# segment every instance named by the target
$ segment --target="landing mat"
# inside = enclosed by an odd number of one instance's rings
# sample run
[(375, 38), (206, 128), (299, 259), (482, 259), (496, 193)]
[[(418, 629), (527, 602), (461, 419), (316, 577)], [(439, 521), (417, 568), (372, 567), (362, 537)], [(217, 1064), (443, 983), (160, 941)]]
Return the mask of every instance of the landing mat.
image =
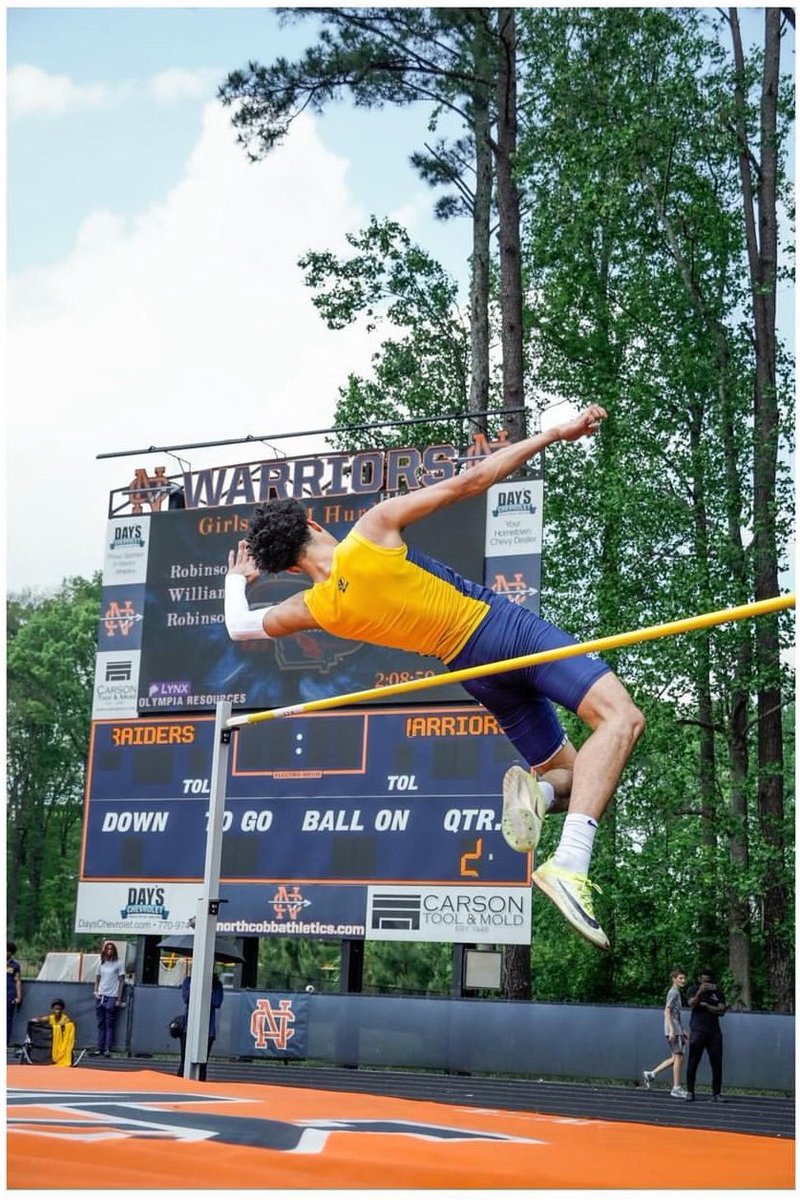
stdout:
[(188, 1081), (153, 1071), (113, 1073), (11, 1065), (8, 1070), (8, 1187), (12, 1189), (108, 1189), (108, 1169), (112, 1169), (114, 1189), (338, 1189), (633, 1189), (675, 1188), (676, 1178), (702, 1184), (702, 1189), (789, 1189), (794, 1187), (794, 1142), (788, 1139), (497, 1110), (379, 1096), (254, 1084)]

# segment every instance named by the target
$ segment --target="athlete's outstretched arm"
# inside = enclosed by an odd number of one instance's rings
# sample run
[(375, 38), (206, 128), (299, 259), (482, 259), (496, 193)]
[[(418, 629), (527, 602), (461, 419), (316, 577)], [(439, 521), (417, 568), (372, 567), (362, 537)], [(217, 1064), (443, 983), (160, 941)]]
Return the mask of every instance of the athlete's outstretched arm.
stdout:
[(439, 509), (450, 505), (466, 497), (484, 493), (494, 484), (506, 478), (547, 446), (558, 441), (574, 441), (596, 433), (607, 414), (600, 405), (591, 405), (573, 420), (509, 445), (477, 461), (476, 465), (446, 480), (402, 495), (389, 498), (368, 511), (357, 523), (357, 528), (365, 537), (379, 545), (398, 545), (401, 541), (400, 533), (403, 528)]
[(250, 554), (246, 540), (242, 539), (238, 543), (236, 551), (229, 551), (228, 570), (225, 580), (224, 612), (226, 629), (231, 639), (237, 641), (275, 638), (318, 627), (311, 615), (300, 592), (276, 605), (250, 609), (246, 597), (246, 586), (259, 576), (260, 572)]

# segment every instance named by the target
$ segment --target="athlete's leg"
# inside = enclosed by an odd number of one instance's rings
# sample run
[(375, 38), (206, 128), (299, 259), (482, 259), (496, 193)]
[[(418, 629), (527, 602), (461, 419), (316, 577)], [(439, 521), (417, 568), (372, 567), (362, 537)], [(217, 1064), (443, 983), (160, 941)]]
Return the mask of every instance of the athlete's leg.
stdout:
[(572, 789), (573, 769), (577, 753), (572, 743), (567, 740), (556, 753), (545, 763), (533, 769), (539, 779), (550, 784), (553, 790), (554, 797), (551, 812), (567, 812)]
[[(595, 945), (608, 948), (608, 941), (593, 913), (592, 891), (588, 873), (597, 823), (617, 785), (621, 772), (644, 728), (644, 719), (619, 681), (600, 660), (577, 655), (534, 668), (483, 677), (464, 684), (465, 688), (496, 716), (502, 728), (537, 775), (553, 788), (555, 809), (568, 808), (560, 841), (554, 856), (534, 872), (533, 883), (552, 900), (575, 929)], [(488, 662), (570, 644), (576, 639), (525, 611), (503, 605), (497, 608), (459, 658), (449, 664), (453, 670), (472, 665), (475, 660)], [(534, 849), (541, 824), (541, 789), (521, 786), (518, 769), (504, 783), (504, 834), (509, 825), (509, 843), (519, 850)], [(567, 741), (551, 703), (556, 702), (576, 713), (592, 732), (577, 752)]]
[[(593, 731), (576, 753), (572, 763), (571, 791), (568, 806), (568, 813), (584, 814), (596, 821), (600, 818), (616, 788), (623, 769), (645, 727), (645, 719), (615, 675), (607, 673), (593, 683), (577, 707), (577, 714)], [(553, 760), (546, 766), (551, 770)]]
[[(538, 784), (530, 764), (554, 759), (567, 740), (552, 704), (544, 697), (536, 695), (523, 680), (512, 680), (506, 675), (475, 680), (465, 684), (465, 688), (492, 713), (525, 762), (525, 768), (514, 764), (505, 774), (502, 787), (503, 803), (501, 826), (504, 838), (511, 848), (519, 852), (533, 852), (538, 844), (543, 821), (547, 813), (556, 809), (555, 789), (548, 783)], [(562, 771), (557, 783), (568, 796), (567, 773)]]
[(577, 707), (577, 714), (593, 731), (578, 751), (568, 740), (549, 760), (536, 768), (536, 775), (553, 787), (555, 798), (553, 810), (585, 814), (597, 820), (602, 814), (618, 783), (621, 773), (645, 727), (644, 718), (617, 677), (609, 672), (593, 683)]
[(538, 768), (541, 777), (552, 785), (560, 807), (566, 803), (567, 811), (558, 846), (554, 854), (534, 872), (533, 883), (557, 905), (568, 921), (589, 941), (602, 948), (608, 948), (608, 940), (593, 913), (593, 886), (588, 877), (597, 824), (615, 789), (622, 771), (644, 727), (644, 719), (617, 678), (609, 671), (594, 680), (576, 706), (577, 714), (593, 731), (577, 752), (568, 742)]

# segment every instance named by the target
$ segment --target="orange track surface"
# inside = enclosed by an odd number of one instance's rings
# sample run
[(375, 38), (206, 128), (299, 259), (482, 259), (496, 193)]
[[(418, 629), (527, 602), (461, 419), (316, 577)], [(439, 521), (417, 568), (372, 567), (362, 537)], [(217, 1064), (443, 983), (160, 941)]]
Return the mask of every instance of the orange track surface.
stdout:
[(104, 1073), (78, 1068), (67, 1071), (50, 1067), (12, 1066), (8, 1068), (8, 1187), (14, 1189), (107, 1189), (110, 1169), (114, 1188), (244, 1188), (499, 1189), (673, 1188), (678, 1176), (709, 1189), (789, 1189), (794, 1187), (794, 1142), (774, 1138), (480, 1109), (378, 1096), (251, 1084), (189, 1082), (155, 1072)]

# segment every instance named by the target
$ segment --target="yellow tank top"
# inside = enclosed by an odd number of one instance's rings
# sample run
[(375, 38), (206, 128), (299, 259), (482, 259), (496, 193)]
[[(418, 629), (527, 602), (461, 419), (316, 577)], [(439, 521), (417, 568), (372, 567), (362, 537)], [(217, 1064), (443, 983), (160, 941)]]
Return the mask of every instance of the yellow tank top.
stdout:
[(405, 544), (395, 548), (380, 547), (352, 530), (335, 549), (330, 577), (303, 593), (307, 607), (319, 625), (334, 636), (415, 652), (448, 662), (459, 652), (488, 612), (490, 591), (459, 576), (457, 572)]

